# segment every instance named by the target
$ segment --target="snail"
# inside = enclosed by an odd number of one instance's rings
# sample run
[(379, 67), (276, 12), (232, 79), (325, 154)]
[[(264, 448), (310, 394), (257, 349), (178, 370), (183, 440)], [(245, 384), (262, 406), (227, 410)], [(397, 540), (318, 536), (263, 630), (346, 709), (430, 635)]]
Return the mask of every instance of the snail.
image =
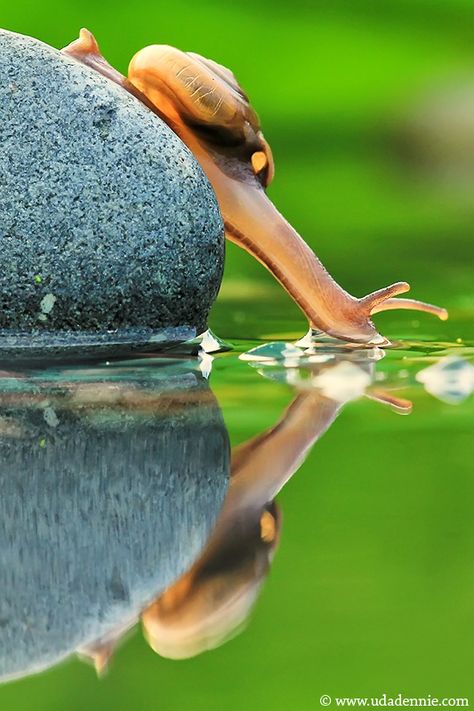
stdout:
[(144, 633), (151, 647), (161, 656), (173, 659), (188, 658), (221, 645), (242, 629), (261, 591), (279, 543), (282, 519), (279, 506), (275, 501), (275, 497), (297, 470), (314, 444), (332, 424), (340, 409), (340, 404), (321, 395), (316, 389), (298, 393), (274, 426), (231, 450), (231, 477), (226, 499), (216, 526), (202, 554), (187, 572), (156, 599), (142, 614)]
[(379, 334), (371, 319), (374, 314), (393, 309), (413, 309), (434, 314), (444, 321), (448, 316), (446, 309), (415, 300), (395, 298), (411, 288), (406, 282), (397, 282), (361, 298), (350, 295), (334, 280), (309, 246), (279, 212), (267, 196), (265, 190), (274, 177), (274, 164), (271, 150), (263, 135), (258, 116), (231, 71), (211, 60), (165, 45), (151, 45), (139, 51), (130, 62), (127, 79), (106, 62), (93, 35), (83, 28), (78, 39), (61, 51), (88, 66), (120, 85), (144, 103), (170, 127), (188, 147), (201, 165), (215, 192), (224, 221), (226, 237), (247, 251), (265, 266), (286, 290), (307, 317), (311, 329), (323, 332), (337, 339), (359, 343), (386, 345), (390, 342)]

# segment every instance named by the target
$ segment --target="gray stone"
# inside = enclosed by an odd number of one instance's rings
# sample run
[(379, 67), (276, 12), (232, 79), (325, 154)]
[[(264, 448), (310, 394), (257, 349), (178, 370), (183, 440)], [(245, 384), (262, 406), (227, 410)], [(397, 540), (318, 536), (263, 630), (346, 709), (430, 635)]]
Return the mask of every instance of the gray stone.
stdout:
[(0, 491), (0, 681), (33, 673), (48, 667), (132, 621), (160, 592), (190, 567), (203, 548), (219, 514), (227, 488), (229, 473), (229, 445), (227, 432), (217, 403), (200, 373), (191, 371), (188, 365), (105, 371), (77, 369), (0, 379)]
[(34, 39), (0, 30), (0, 336), (14, 332), (38, 334), (70, 333), (96, 333), (136, 328), (159, 340), (161, 329), (167, 329), (165, 340), (181, 340), (184, 326), (188, 337), (205, 330), (208, 312), (216, 296), (222, 276), (224, 250), (223, 227), (215, 196), (199, 164), (177, 136), (157, 117), (126, 91), (75, 60)]

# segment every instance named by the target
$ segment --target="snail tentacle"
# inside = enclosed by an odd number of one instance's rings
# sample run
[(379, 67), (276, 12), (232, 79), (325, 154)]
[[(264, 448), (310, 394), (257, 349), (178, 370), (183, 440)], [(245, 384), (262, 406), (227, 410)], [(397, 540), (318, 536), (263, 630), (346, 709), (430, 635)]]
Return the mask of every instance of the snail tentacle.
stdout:
[(360, 300), (361, 304), (366, 308), (368, 315), (376, 312), (377, 307), (393, 296), (404, 293), (410, 290), (410, 286), (405, 282), (397, 282), (389, 286), (380, 289), (364, 297)]
[(381, 389), (376, 388), (366, 392), (365, 397), (370, 400), (372, 400), (391, 407), (397, 413), (406, 415), (411, 413), (414, 404), (409, 400), (397, 396), (391, 393)]
[(439, 319), (444, 321), (448, 319), (448, 311), (444, 308), (425, 302), (413, 299), (404, 299), (390, 298), (374, 308), (371, 312), (373, 314), (385, 311), (397, 309), (415, 310), (431, 314), (437, 316)]

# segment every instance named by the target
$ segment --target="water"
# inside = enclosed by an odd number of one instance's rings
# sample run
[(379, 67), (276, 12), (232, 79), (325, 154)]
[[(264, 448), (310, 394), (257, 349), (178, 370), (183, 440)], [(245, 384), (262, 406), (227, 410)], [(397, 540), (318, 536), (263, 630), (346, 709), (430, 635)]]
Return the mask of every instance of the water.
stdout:
[[(1, 663), (1, 675), (22, 678), (0, 688), (0, 706), (8, 710), (33, 703), (35, 709), (131, 708), (198, 709), (319, 708), (320, 695), (468, 696), (472, 690), (473, 559), (472, 398), (474, 387), (473, 345), (454, 337), (464, 326), (456, 320), (440, 338), (415, 332), (418, 340), (397, 339), (389, 350), (358, 348), (327, 342), (295, 346), (301, 333), (280, 323), (262, 335), (256, 323), (252, 340), (233, 339), (217, 314), (214, 328), (232, 343), (232, 350), (196, 356), (145, 357), (94, 365), (71, 364), (0, 373), (2, 476)], [(102, 679), (75, 652), (96, 664)]]

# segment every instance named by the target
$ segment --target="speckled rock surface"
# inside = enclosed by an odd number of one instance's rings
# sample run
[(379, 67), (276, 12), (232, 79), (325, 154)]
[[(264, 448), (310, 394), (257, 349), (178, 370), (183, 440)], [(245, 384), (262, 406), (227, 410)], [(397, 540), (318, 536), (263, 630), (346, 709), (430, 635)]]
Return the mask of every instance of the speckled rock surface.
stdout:
[(22, 676), (48, 667), (135, 619), (144, 607), (192, 564), (204, 545), (220, 511), (227, 488), (229, 472), (229, 446), (227, 432), (218, 405), (202, 377), (193, 372), (163, 372), (161, 382), (155, 367), (142, 382), (132, 375), (89, 381), (84, 373), (80, 381), (56, 374), (49, 384), (41, 374), (37, 380), (2, 379), (0, 418), (0, 561), (0, 680)]
[(135, 327), (158, 331), (164, 327), (188, 327), (198, 332), (203, 331), (222, 276), (224, 246), (222, 222), (213, 191), (194, 157), (171, 130), (135, 98), (97, 73), (35, 39), (0, 30), (0, 330), (28, 331), (99, 331)]

